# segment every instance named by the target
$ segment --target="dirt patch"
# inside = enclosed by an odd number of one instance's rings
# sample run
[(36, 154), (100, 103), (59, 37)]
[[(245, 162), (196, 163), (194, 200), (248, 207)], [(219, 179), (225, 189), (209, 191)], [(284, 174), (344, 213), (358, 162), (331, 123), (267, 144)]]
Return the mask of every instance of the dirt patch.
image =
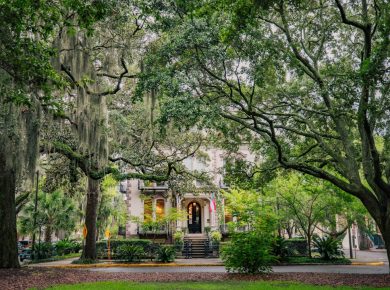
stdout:
[(241, 280), (294, 281), (317, 285), (348, 286), (362, 286), (381, 287), (390, 286), (390, 275), (386, 274), (342, 274), (310, 273), (275, 273), (259, 275), (250, 275), (219, 273), (186, 273), (184, 276), (183, 273), (109, 273), (93, 272), (86, 270), (43, 268), (25, 268), (9, 270), (0, 269), (0, 289), (4, 290), (13, 289), (26, 289), (34, 287), (41, 289), (57, 284), (71, 284), (85, 282), (108, 281), (118, 280), (146, 282), (192, 281), (214, 281)]

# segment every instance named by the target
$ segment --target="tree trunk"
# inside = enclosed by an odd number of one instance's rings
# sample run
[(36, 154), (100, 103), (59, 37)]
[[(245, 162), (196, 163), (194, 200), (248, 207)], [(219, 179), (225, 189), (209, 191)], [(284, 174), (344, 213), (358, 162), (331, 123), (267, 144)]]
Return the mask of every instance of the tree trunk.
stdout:
[(100, 190), (100, 180), (94, 180), (88, 177), (88, 183), (87, 204), (85, 222), (87, 230), (86, 242), (82, 257), (84, 259), (89, 259), (96, 260), (96, 236), (97, 226), (96, 228), (98, 203)]
[[(390, 216), (389, 216), (386, 214), (382, 214), (382, 216), (381, 221), (376, 221), (378, 227), (381, 232), (384, 242), (387, 253), (388, 261), (390, 261)], [(390, 263), (389, 265), (389, 274), (390, 272)]]
[(52, 234), (52, 226), (50, 225), (46, 225), (45, 230), (45, 242), (49, 242), (47, 243), (51, 242)]
[(20, 267), (18, 259), (17, 240), (16, 215), (15, 193), (16, 191), (16, 175), (14, 171), (5, 169), (5, 159), (4, 152), (0, 152), (0, 231), (1, 235), (0, 242), (0, 268), (18, 268)]
[(312, 236), (310, 232), (310, 231), (309, 229), (309, 233), (307, 233), (308, 253), (309, 258), (312, 258), (312, 254), (311, 247)]

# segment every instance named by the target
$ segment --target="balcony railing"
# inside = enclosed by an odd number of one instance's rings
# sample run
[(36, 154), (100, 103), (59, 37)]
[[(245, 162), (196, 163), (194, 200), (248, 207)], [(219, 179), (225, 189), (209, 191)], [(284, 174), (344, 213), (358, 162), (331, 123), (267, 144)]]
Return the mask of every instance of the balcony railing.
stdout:
[(155, 191), (168, 190), (168, 186), (167, 182), (163, 182), (147, 181), (139, 180), (138, 183), (138, 188), (141, 190), (148, 190)]
[(168, 231), (168, 227), (167, 225), (151, 226), (144, 226), (138, 225), (137, 228), (137, 234), (166, 234)]

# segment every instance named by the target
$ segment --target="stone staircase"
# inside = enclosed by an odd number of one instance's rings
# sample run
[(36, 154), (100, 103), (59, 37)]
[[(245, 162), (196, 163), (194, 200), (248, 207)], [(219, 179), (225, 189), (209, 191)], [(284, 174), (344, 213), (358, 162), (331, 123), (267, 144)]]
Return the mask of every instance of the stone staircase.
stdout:
[[(206, 258), (209, 256), (208, 255), (205, 251), (205, 244), (208, 240), (207, 236), (202, 234), (195, 234), (191, 235), (186, 235), (184, 238), (184, 243), (186, 243), (186, 242), (191, 244), (191, 248), (190, 257), (193, 258)], [(184, 250), (183, 252), (183, 256), (187, 256), (187, 252), (186, 254)]]

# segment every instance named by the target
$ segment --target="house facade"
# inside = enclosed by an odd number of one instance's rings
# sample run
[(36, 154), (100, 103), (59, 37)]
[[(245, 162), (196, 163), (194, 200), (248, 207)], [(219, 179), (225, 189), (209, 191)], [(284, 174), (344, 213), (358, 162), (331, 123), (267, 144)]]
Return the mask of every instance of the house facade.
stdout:
[[(204, 234), (208, 231), (221, 230), (226, 222), (230, 220), (230, 216), (224, 212), (224, 202), (220, 193), (221, 189), (227, 188), (223, 181), (223, 175), (226, 153), (220, 149), (213, 148), (202, 150), (204, 157), (200, 158), (190, 157), (183, 161), (186, 168), (190, 171), (200, 171), (207, 172), (211, 178), (212, 186), (205, 186), (198, 181), (194, 186), (195, 190), (192, 192), (173, 192), (165, 182), (158, 183), (139, 180), (128, 180), (121, 183), (120, 190), (123, 194), (129, 217), (125, 231), (126, 238), (135, 237), (152, 230), (142, 228), (146, 220), (157, 221), (162, 217), (169, 215), (172, 208), (176, 208), (177, 212), (183, 213), (181, 217), (159, 229), (155, 229), (156, 232), (170, 234), (177, 230), (181, 230), (187, 234), (200, 235)], [(250, 161), (254, 161), (253, 157), (250, 153), (249, 149), (241, 147), (238, 153), (240, 157)]]

